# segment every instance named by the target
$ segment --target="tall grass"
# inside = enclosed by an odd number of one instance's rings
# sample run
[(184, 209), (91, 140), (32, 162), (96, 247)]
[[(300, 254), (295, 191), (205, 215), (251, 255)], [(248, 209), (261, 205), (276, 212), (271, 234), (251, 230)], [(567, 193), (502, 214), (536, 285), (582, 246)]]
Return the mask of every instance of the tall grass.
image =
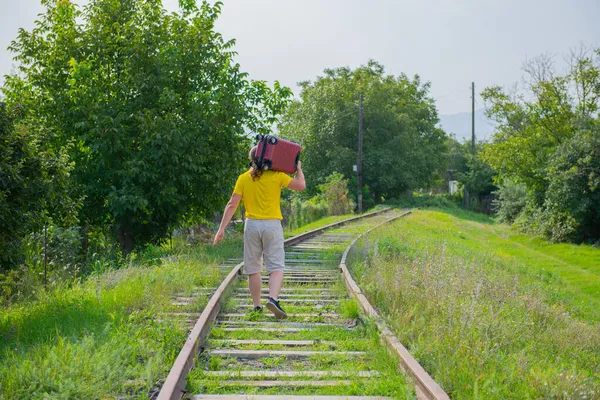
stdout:
[[(384, 314), (399, 338), (432, 376), (454, 399), (594, 399), (600, 397), (600, 324), (594, 312), (580, 302), (585, 300), (587, 295), (565, 286), (559, 275), (546, 272), (519, 253), (487, 244), (494, 233), (491, 225), (459, 218), (439, 212), (417, 211), (414, 215), (377, 231), (353, 251), (350, 258), (351, 269), (370, 298)], [(505, 230), (501, 233), (500, 240), (510, 240)]]
[[(158, 390), (187, 335), (185, 321), (164, 320), (163, 313), (173, 309), (172, 298), (178, 292), (190, 294), (197, 287), (216, 286), (220, 279), (217, 263), (228, 257), (238, 256), (241, 250), (240, 243), (237, 239), (236, 244), (228, 243), (219, 248), (211, 249), (211, 255), (201, 254), (202, 248), (189, 248), (182, 243), (176, 250), (155, 248), (125, 268), (92, 276), (86, 282), (63, 286), (39, 295), (36, 301), (21, 303), (0, 310), (0, 399), (60, 398), (94, 399), (99, 398), (149, 398)], [(193, 311), (201, 311), (206, 300), (200, 298)]]
[[(26, 299), (0, 309), (0, 399), (66, 398), (81, 399), (120, 398), (152, 398), (157, 392), (187, 336), (188, 330), (184, 321), (168, 319), (164, 314), (175, 309), (171, 304), (174, 294), (190, 295), (196, 288), (217, 286), (221, 279), (217, 266), (231, 257), (240, 257), (243, 247), (240, 232), (228, 231), (226, 240), (216, 247), (207, 244), (189, 243), (182, 236), (163, 246), (149, 246), (142, 252), (132, 254), (119, 270), (108, 264), (101, 265), (84, 280), (66, 281), (56, 280), (47, 291), (38, 289)], [(201, 312), (208, 297), (200, 297), (189, 311)], [(311, 228), (321, 226), (334, 221), (326, 219), (312, 223)]]

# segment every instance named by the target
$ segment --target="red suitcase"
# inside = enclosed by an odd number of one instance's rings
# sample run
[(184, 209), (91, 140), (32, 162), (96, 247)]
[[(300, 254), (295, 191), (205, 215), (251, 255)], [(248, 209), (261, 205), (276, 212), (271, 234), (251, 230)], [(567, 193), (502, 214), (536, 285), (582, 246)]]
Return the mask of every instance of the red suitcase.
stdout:
[(301, 147), (299, 144), (270, 135), (257, 135), (258, 145), (256, 155), (258, 160), (257, 163), (258, 168), (265, 170), (271, 169), (277, 171), (281, 171), (290, 174), (296, 173)]

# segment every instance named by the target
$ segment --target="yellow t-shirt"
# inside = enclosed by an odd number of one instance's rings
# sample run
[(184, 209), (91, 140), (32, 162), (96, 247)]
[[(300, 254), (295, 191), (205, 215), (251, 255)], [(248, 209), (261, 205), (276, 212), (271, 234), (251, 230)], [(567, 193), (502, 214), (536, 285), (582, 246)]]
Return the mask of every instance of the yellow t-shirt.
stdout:
[(283, 172), (268, 170), (255, 180), (254, 181), (249, 171), (240, 175), (237, 180), (233, 193), (241, 195), (246, 209), (246, 218), (265, 220), (266, 219), (277, 219), (282, 220), (280, 204), (281, 187), (287, 187), (292, 180), (292, 178)]

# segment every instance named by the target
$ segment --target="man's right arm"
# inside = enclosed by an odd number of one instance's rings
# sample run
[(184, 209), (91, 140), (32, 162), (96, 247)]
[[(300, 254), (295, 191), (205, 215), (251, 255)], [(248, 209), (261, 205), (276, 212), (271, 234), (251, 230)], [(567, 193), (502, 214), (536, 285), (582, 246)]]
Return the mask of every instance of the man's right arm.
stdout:
[(292, 180), (287, 187), (289, 189), (297, 191), (302, 191), (306, 188), (306, 184), (305, 180), (304, 175), (301, 168), (301, 162), (299, 161), (298, 163), (296, 175)]
[(217, 233), (214, 238), (213, 245), (215, 245), (219, 242), (223, 240), (224, 234), (225, 229), (231, 220), (231, 219), (237, 208), (242, 197), (240, 194), (233, 193), (230, 200), (225, 207), (221, 223)]

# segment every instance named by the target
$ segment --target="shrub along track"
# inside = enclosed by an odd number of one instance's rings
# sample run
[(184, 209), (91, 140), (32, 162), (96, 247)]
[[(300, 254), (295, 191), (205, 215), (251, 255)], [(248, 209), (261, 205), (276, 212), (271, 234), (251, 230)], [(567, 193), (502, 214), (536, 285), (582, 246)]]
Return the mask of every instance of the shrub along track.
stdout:
[[(345, 267), (345, 256), (358, 237), (383, 224), (407, 214), (396, 211), (382, 210), (342, 221), (285, 240), (287, 272), (280, 298), (289, 318), (283, 321), (276, 320), (266, 308), (263, 315), (251, 313), (252, 303), (244, 280), (240, 273), (242, 265), (235, 258), (220, 267), (227, 275), (196, 322), (159, 395), (159, 399), (180, 399), (184, 396), (197, 400), (212, 399), (240, 400), (245, 399), (357, 399), (412, 398), (443, 399), (449, 398), (393, 336), (362, 294)], [(192, 319), (198, 315), (178, 311), (169, 317)], [(184, 307), (195, 300), (179, 298), (174, 305)], [(263, 297), (267, 297), (267, 276), (263, 276)], [(359, 306), (369, 319), (359, 318)], [(197, 297), (206, 297), (208, 292), (198, 292)], [(341, 264), (337, 261), (343, 252)], [(358, 301), (350, 300), (350, 294)], [(404, 371), (407, 379), (399, 372)]]

